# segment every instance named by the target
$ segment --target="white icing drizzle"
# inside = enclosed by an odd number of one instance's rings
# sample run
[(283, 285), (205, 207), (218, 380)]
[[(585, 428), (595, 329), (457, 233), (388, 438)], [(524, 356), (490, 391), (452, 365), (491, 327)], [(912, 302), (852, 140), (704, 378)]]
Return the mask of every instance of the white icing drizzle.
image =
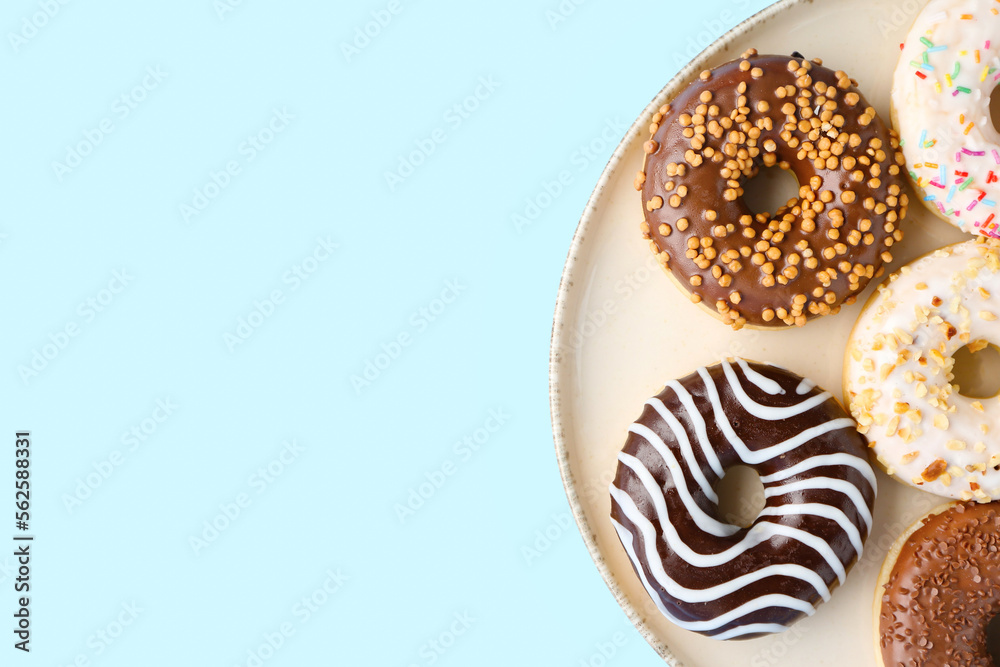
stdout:
[[(701, 449), (717, 477), (721, 479), (724, 475), (724, 470), (714, 449), (710, 446), (706, 428), (706, 424), (690, 393), (675, 381), (669, 381), (666, 386), (674, 391), (687, 412), (689, 417), (694, 425)], [(659, 406), (656, 410), (665, 409), (661, 401), (655, 399)]]
[(810, 490), (831, 490), (839, 492), (849, 497), (870, 531), (872, 520), (872, 515), (859, 489), (854, 485), (844, 480), (827, 477), (815, 477), (808, 479), (780, 485), (766, 487), (764, 491), (764, 497), (768, 498), (778, 496), (797, 491)]
[(736, 527), (718, 521), (704, 512), (694, 499), (687, 485), (686, 478), (680, 464), (672, 452), (658, 435), (646, 426), (637, 423), (630, 426), (629, 431), (642, 437), (653, 446), (663, 459), (669, 470), (677, 491), (685, 506), (689, 511), (697, 526), (703, 531), (719, 537), (726, 537), (738, 531)]
[[(709, 568), (724, 564), (766, 539), (760, 539), (761, 533), (755, 536), (756, 542), (747, 542), (747, 537), (727, 551), (720, 554), (700, 554), (689, 547), (680, 537), (670, 519), (668, 510), (661, 491), (652, 476), (638, 460), (626, 454), (621, 454), (619, 460), (636, 473), (653, 502), (664, 539), (672, 550), (688, 562), (698, 567)], [(791, 564), (769, 566), (756, 572), (747, 574), (707, 590), (712, 592), (706, 595), (696, 595), (694, 599), (683, 598), (678, 595), (671, 594), (688, 602), (701, 602), (714, 600), (737, 591), (750, 583), (774, 575), (790, 576), (809, 582), (826, 601), (830, 597), (829, 588), (815, 572), (807, 568)], [(639, 513), (632, 499), (620, 489), (611, 485), (610, 492), (633, 524), (642, 527), (649, 521)], [(655, 530), (650, 522), (650, 529), (655, 541)], [(786, 536), (799, 539), (786, 532)], [(629, 511), (634, 508), (634, 513)]]
[(683, 426), (671, 412), (667, 410), (660, 399), (653, 398), (648, 402), (658, 413), (662, 419), (666, 422), (680, 446), (685, 466), (690, 472), (700, 487), (703, 494), (713, 503), (718, 503), (718, 497), (702, 470), (694, 454), (693, 447)]
[(753, 370), (745, 360), (737, 358), (736, 361), (743, 371), (747, 379), (763, 391), (771, 395), (781, 395), (785, 394), (785, 390), (775, 381)]
[[(653, 567), (653, 576), (670, 595), (685, 602), (695, 603), (713, 601), (740, 590), (745, 586), (770, 576), (787, 576), (800, 579), (812, 585), (825, 601), (830, 597), (829, 588), (818, 574), (807, 568), (792, 564), (771, 565), (756, 571), (741, 575), (724, 583), (704, 589), (689, 589), (679, 584), (662, 571), (662, 562), (659, 568)], [(655, 481), (654, 490), (649, 497), (660, 500), (655, 504), (664, 539), (677, 554), (696, 567), (713, 567), (728, 562), (740, 554), (736, 553), (724, 559), (716, 559), (721, 554), (705, 555), (695, 552), (682, 540), (671, 522), (661, 495), (655, 492)], [(652, 523), (640, 513), (634, 501), (623, 491), (611, 485), (609, 490), (612, 496), (619, 504), (627, 518), (640, 529), (647, 544), (647, 553), (656, 542), (656, 531)], [(706, 559), (715, 559), (715, 563), (708, 563)], [(651, 555), (656, 556), (654, 547)]]
[(744, 462), (751, 464), (759, 464), (791, 451), (812, 439), (826, 433), (844, 428), (855, 428), (857, 424), (853, 420), (846, 418), (830, 421), (802, 432), (786, 441), (760, 450), (751, 450), (735, 432), (724, 410), (714, 382), (709, 375), (706, 369), (702, 368), (697, 371), (705, 383), (717, 424)]
[[(743, 553), (776, 535), (795, 539), (811, 547), (822, 555), (837, 574), (842, 583), (846, 573), (843, 565), (827, 542), (816, 536), (798, 529), (770, 522), (761, 522), (753, 525), (742, 540), (722, 552), (713, 554), (700, 554), (690, 550), (682, 541), (678, 546), (680, 550), (676, 553), (696, 567), (710, 568), (724, 565)], [(634, 502), (622, 491), (615, 486), (612, 495), (622, 508), (626, 508), (626, 501), (634, 506)], [(662, 500), (662, 492), (657, 490), (654, 483), (654, 489), (651, 495)], [(661, 527), (664, 522), (669, 523), (669, 518), (664, 513), (661, 517)]]
[(807, 378), (804, 378), (797, 387), (796, 390), (797, 395), (803, 395), (807, 393), (816, 386), (815, 382)]
[(729, 361), (722, 361), (722, 368), (736, 397), (747, 412), (756, 417), (771, 421), (776, 421), (790, 418), (801, 414), (823, 403), (832, 396), (829, 392), (823, 392), (797, 405), (784, 408), (777, 408), (762, 405), (754, 401), (748, 396), (740, 383)]
[[(646, 590), (662, 614), (669, 620), (684, 629), (695, 631), (703, 631), (717, 628), (735, 619), (731, 618), (725, 619), (721, 616), (707, 622), (695, 622), (683, 621), (675, 617), (670, 611), (665, 608), (659, 595), (651, 585), (642, 568), (636, 569)], [(785, 627), (775, 624), (753, 624), (735, 628), (715, 636), (719, 639), (729, 639), (735, 637), (758, 632), (781, 632)], [(612, 518), (611, 520), (633, 564), (639, 562), (634, 548), (634, 536), (623, 526)], [(810, 616), (816, 609), (809, 604), (809, 609), (801, 608), (802, 600), (782, 596), (795, 605)], [(742, 607), (734, 611), (742, 611)], [(746, 611), (742, 615), (750, 612)], [(758, 628), (768, 628), (762, 630)]]
[(760, 477), (760, 481), (764, 484), (780, 481), (803, 473), (818, 467), (839, 466), (847, 466), (855, 468), (866, 478), (873, 490), (877, 492), (877, 481), (871, 465), (863, 459), (843, 453), (834, 453), (834, 454), (815, 456), (773, 474)]
[(844, 512), (832, 506), (820, 503), (796, 503), (798, 504), (775, 507), (765, 507), (758, 516), (785, 516), (808, 515), (818, 516), (836, 521), (848, 536), (856, 551), (863, 552), (863, 539), (858, 529), (850, 520)]
[[(641, 460), (623, 451), (618, 458), (622, 469), (630, 470), (651, 502), (640, 511), (636, 499), (612, 484), (609, 489), (614, 505), (639, 533), (638, 537), (613, 518), (613, 523), (644, 586), (662, 614), (680, 627), (723, 639), (785, 630), (782, 624), (754, 622), (751, 614), (774, 606), (811, 614), (816, 610), (811, 601), (777, 592), (760, 595), (735, 608), (722, 608), (714, 618), (681, 622), (664, 604), (668, 598), (687, 604), (715, 602), (767, 577), (783, 577), (808, 583), (816, 592), (816, 599), (829, 600), (829, 584), (815, 568), (793, 563), (771, 564), (703, 589), (691, 589), (680, 584), (666, 572), (657, 546), (661, 538), (670, 552), (693, 567), (711, 571), (775, 538), (794, 540), (816, 552), (842, 585), (848, 571), (831, 542), (807, 529), (820, 525), (825, 536), (830, 534), (823, 521), (798, 521), (794, 517), (817, 517), (835, 522), (844, 537), (830, 537), (842, 546), (849, 542), (855, 553), (845, 557), (848, 564), (862, 555), (864, 537), (871, 530), (872, 514), (859, 485), (829, 476), (779, 483), (820, 467), (841, 467), (857, 471), (876, 492), (876, 478), (866, 459), (839, 452), (798, 460), (792, 455), (786, 468), (760, 478), (765, 485), (765, 498), (815, 490), (834, 491), (844, 496), (843, 501), (830, 501), (831, 494), (821, 502), (804, 502), (766, 507), (752, 526), (737, 538), (742, 529), (716, 520), (695, 501), (685, 473), (690, 472), (706, 498), (717, 504), (708, 481), (694, 454), (697, 443), (709, 467), (719, 479), (725, 474), (718, 452), (708, 436), (709, 429), (692, 393), (675, 380), (666, 385), (676, 396), (687, 416), (697, 442), (692, 443), (685, 426), (658, 397), (648, 401), (674, 438), (669, 446), (654, 430), (638, 422), (628, 430), (648, 443), (662, 459), (685, 514), (672, 522), (664, 489)], [(728, 444), (744, 464), (757, 465), (782, 459), (816, 438), (841, 429), (855, 429), (855, 421), (846, 418), (830, 419), (805, 429), (782, 442), (752, 451), (735, 431), (723, 405), (715, 382), (706, 367), (696, 371), (703, 382), (716, 425)], [(798, 404), (780, 408), (761, 405), (750, 398), (731, 364), (721, 363), (729, 397), (751, 416), (774, 421), (804, 414), (831, 399), (829, 391), (801, 400)], [(676, 526), (688, 522), (717, 540), (717, 553), (696, 552), (681, 536)], [(743, 376), (759, 390), (773, 396), (788, 395), (780, 384), (737, 358)], [(795, 393), (801, 397), (816, 385), (803, 380)], [(851, 518), (854, 514), (864, 522), (864, 534)], [(641, 560), (635, 551), (639, 537), (643, 543)], [(720, 632), (713, 632), (735, 622), (736, 626)], [(717, 571), (710, 580), (720, 581)]]

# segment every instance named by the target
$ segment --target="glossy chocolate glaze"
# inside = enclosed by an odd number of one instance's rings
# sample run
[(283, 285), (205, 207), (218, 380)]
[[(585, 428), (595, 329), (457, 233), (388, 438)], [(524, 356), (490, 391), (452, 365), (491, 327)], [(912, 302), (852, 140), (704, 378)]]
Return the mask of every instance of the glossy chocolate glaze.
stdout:
[(959, 503), (939, 514), (925, 518), (922, 525), (908, 539), (895, 562), (883, 595), (879, 622), (881, 654), (886, 667), (939, 667), (945, 665), (968, 667), (995, 667), (986, 649), (986, 626), (1000, 611), (1000, 504)]
[[(805, 324), (809, 318), (837, 312), (842, 304), (853, 299), (891, 258), (890, 247), (903, 237), (898, 225), (906, 215), (907, 197), (902, 193), (904, 160), (895, 136), (846, 75), (805, 60), (773, 55), (763, 56), (752, 53), (705, 73), (654, 116), (644, 169), (636, 178), (644, 209), (643, 235), (651, 241), (651, 249), (696, 303), (702, 303), (735, 328), (748, 324), (767, 327)], [(743, 201), (743, 187), (762, 167), (777, 165), (792, 171), (800, 184), (799, 198), (775, 212), (754, 214)]]
[[(714, 473), (702, 445), (706, 444), (716, 453), (723, 470), (738, 464), (749, 465), (764, 478), (799, 465), (810, 469), (773, 482), (763, 479), (766, 491), (792, 484), (809, 486), (814, 478), (816, 488), (801, 488), (766, 498), (765, 509), (788, 507), (785, 516), (759, 516), (754, 525), (725, 538), (711, 534), (698, 526), (666, 459), (647, 438), (631, 429), (622, 453), (637, 458), (651, 474), (679, 537), (696, 554), (718, 554), (739, 543), (758, 525), (771, 522), (806, 532), (828, 544), (845, 574), (860, 556), (844, 528), (834, 519), (800, 511), (802, 503), (824, 505), (854, 526), (861, 541), (867, 538), (875, 494), (874, 477), (867, 459), (867, 443), (835, 399), (793, 373), (774, 366), (751, 363), (748, 368), (779, 386), (784, 393), (772, 395), (753, 383), (738, 362), (730, 365), (731, 374), (752, 402), (773, 408), (788, 408), (812, 401), (816, 405), (795, 416), (774, 420), (751, 415), (719, 364), (704, 370), (718, 393), (718, 401), (735, 434), (753, 452), (759, 452), (816, 427), (826, 431), (783, 453), (761, 455), (765, 460), (749, 462), (736, 450), (718, 422), (706, 381), (697, 372), (677, 382), (692, 397), (696, 412), (704, 422), (708, 443), (702, 443), (696, 419), (686, 410), (679, 393), (669, 386), (657, 397), (680, 424), (693, 447), (699, 470), (714, 487), (720, 477)], [(660, 525), (654, 497), (633, 469), (620, 462), (612, 488), (613, 497), (618, 488), (633, 500), (640, 514), (656, 528), (655, 552), (666, 573), (681, 586), (702, 590), (772, 566), (799, 565), (817, 574), (831, 590), (838, 584), (838, 576), (828, 560), (816, 549), (797, 539), (779, 536), (763, 541), (724, 564), (701, 568), (671, 548)], [(611, 518), (633, 535), (635, 570), (653, 585), (646, 590), (656, 596), (664, 614), (686, 622), (711, 621), (765, 595), (779, 593), (815, 606), (822, 598), (815, 585), (795, 576), (768, 576), (714, 600), (693, 603), (682, 601), (657, 584), (646, 551), (647, 545), (640, 526), (626, 515), (621, 503), (613, 498)], [(709, 636), (744, 639), (782, 630), (805, 615), (802, 610), (768, 605), (715, 627), (697, 630)], [(716, 505), (700, 490), (692, 468), (683, 466), (685, 455), (679, 438), (653, 405), (654, 399), (645, 408), (637, 423), (652, 430), (682, 465), (684, 486), (692, 491), (693, 500), (704, 513), (724, 522)], [(840, 479), (862, 504), (861, 510), (846, 492), (831, 489), (829, 482), (818, 478)]]

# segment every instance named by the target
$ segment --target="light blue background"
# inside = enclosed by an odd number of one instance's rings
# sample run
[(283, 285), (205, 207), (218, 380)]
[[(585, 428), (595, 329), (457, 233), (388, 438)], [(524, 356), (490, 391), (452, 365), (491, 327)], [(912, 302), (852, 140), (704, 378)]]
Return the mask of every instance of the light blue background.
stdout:
[[(2, 665), (253, 665), (252, 651), (267, 665), (659, 665), (660, 660), (631, 627), (601, 580), (572, 524), (553, 454), (547, 396), (548, 341), (559, 277), (572, 234), (591, 189), (625, 129), (682, 64), (717, 36), (767, 4), (764, 0), (561, 2), (288, 2), (188, 0), (151, 4), (112, 0), (9, 0), (2, 11), (4, 215), (0, 215), (0, 307), (3, 317), (0, 429), (0, 545), (13, 543), (13, 431), (32, 431), (32, 653), (12, 649), (13, 557), (0, 555)], [(385, 175), (430, 139), (435, 149), (401, 182), (390, 186)], [(374, 16), (391, 20), (355, 52), (344, 51)], [(211, 201), (194, 216), (183, 211), (207, 185)], [(274, 651), (264, 641), (284, 625), (294, 631)], [(399, 515), (412, 491), (428, 496), (412, 514)], [(76, 167), (63, 170), (70, 150), (85, 151)], [(301, 449), (275, 464), (287, 440)], [(269, 465), (281, 473), (264, 482), (256, 471)], [(368, 386), (351, 385), (371, 361)], [(205, 521), (225, 527), (208, 543)], [(318, 238), (338, 245), (332, 253), (318, 249)], [(321, 600), (306, 616), (301, 598)], [(295, 267), (315, 270), (296, 284)], [(241, 317), (261, 326), (238, 331)], [(261, 150), (244, 142), (261, 132)]]

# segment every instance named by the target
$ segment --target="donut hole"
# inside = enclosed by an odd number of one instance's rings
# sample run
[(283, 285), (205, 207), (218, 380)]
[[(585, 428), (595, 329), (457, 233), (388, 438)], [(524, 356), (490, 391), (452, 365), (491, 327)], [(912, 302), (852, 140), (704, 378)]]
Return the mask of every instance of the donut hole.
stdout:
[(998, 86), (992, 91), (990, 98), (990, 116), (994, 129), (1000, 132), (1000, 93), (998, 93), (1000, 86)]
[(1000, 664), (1000, 615), (996, 615), (990, 620), (985, 629), (986, 639), (986, 645), (987, 651), (991, 657), (994, 664)]
[(753, 214), (772, 214), (782, 207), (797, 199), (799, 195), (799, 184), (797, 179), (791, 171), (776, 165), (770, 167), (762, 166), (756, 175), (743, 184), (744, 193), (743, 200)]
[(994, 345), (980, 342), (960, 349), (954, 356), (955, 364), (952, 372), (954, 376), (952, 383), (957, 386), (960, 394), (969, 398), (991, 398), (1000, 394), (1000, 350)]
[(732, 467), (725, 471), (725, 475), (717, 484), (715, 490), (719, 497), (719, 513), (722, 521), (743, 528), (747, 528), (755, 521), (765, 505), (764, 488), (759, 476), (752, 468), (742, 465)]

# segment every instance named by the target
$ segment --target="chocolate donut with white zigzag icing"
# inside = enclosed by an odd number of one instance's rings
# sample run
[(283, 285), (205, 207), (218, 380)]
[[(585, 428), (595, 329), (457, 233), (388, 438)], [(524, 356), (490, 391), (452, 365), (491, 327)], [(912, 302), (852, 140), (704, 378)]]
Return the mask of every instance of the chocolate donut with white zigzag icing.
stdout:
[[(663, 615), (678, 626), (719, 640), (746, 639), (783, 631), (828, 599), (860, 556), (871, 526), (877, 481), (867, 456), (867, 441), (832, 395), (805, 379), (779, 367), (733, 359), (668, 383), (661, 393), (647, 402), (640, 419), (630, 427), (611, 488), (611, 520), (641, 582)], [(730, 467), (747, 465), (758, 473), (764, 486), (765, 508), (747, 529), (723, 521), (715, 488)]]

